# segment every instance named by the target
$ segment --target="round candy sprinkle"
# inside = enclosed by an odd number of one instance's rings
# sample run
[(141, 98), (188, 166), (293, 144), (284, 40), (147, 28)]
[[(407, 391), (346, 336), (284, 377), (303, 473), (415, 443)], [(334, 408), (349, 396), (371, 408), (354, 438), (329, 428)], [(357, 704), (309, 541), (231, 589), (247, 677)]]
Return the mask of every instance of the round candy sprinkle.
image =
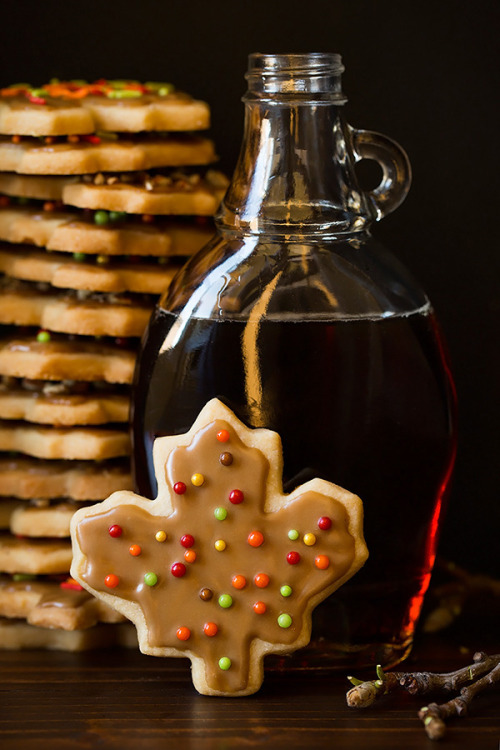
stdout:
[(294, 541), (298, 539), (299, 537), (299, 532), (295, 529), (291, 529), (288, 533), (288, 538), (292, 541)]
[(181, 495), (185, 493), (187, 488), (184, 482), (177, 482), (173, 485), (173, 489), (175, 493)]
[(195, 551), (191, 549), (187, 549), (184, 553), (184, 558), (186, 562), (191, 563), (195, 562), (197, 555)]
[(51, 338), (50, 334), (48, 331), (42, 330), (37, 333), (36, 339), (38, 343), (46, 343), (50, 342)]
[(226, 671), (230, 669), (232, 665), (231, 659), (228, 657), (221, 657), (218, 662), (220, 670)]
[(205, 480), (204, 475), (200, 473), (196, 473), (191, 476), (191, 483), (195, 486), (199, 487), (203, 485)]
[(290, 551), (287, 555), (286, 559), (289, 564), (294, 565), (299, 563), (300, 561), (300, 554), (296, 551)]
[(171, 567), (171, 572), (173, 576), (179, 578), (184, 576), (186, 572), (186, 568), (184, 564), (181, 562), (175, 562)]
[(229, 608), (232, 606), (233, 602), (231, 595), (227, 594), (221, 594), (218, 599), (219, 606), (223, 608)]
[(253, 609), (256, 614), (263, 614), (266, 612), (267, 608), (265, 603), (261, 601), (258, 601), (253, 604)]
[(186, 534), (181, 537), (180, 542), (183, 547), (188, 548), (192, 547), (194, 545), (195, 541), (194, 537), (190, 534)]
[(257, 587), (261, 588), (265, 588), (269, 585), (270, 579), (268, 575), (264, 573), (259, 573), (254, 576), (254, 582)]
[(155, 586), (157, 584), (158, 580), (158, 579), (157, 575), (153, 572), (147, 572), (144, 576), (144, 580), (145, 584), (151, 587)]
[(218, 432), (216, 436), (218, 441), (224, 443), (228, 441), (230, 437), (228, 430), (223, 429)]
[(219, 458), (219, 462), (224, 466), (228, 466), (232, 465), (233, 461), (233, 455), (229, 452), (225, 452), (220, 454)]
[(278, 616), (277, 620), (279, 627), (286, 629), (290, 627), (292, 623), (292, 618), (289, 614), (285, 613), (283, 613)]
[(292, 592), (292, 587), (286, 584), (280, 587), (280, 593), (284, 598), (291, 596)]
[(231, 491), (229, 495), (229, 499), (232, 504), (239, 504), (243, 502), (244, 498), (244, 493), (239, 489), (235, 489)]
[(246, 586), (247, 582), (246, 578), (242, 575), (234, 575), (232, 578), (231, 582), (234, 588), (238, 589), (242, 589)]
[(113, 588), (117, 587), (119, 583), (119, 579), (117, 575), (113, 574), (108, 574), (107, 576), (106, 574), (104, 581), (105, 585), (109, 588)]
[(217, 520), (222, 521), (226, 519), (228, 514), (226, 509), (223, 507), (216, 507), (214, 511), (214, 515)]
[(110, 536), (114, 538), (117, 538), (121, 536), (123, 532), (122, 527), (116, 524), (114, 524), (109, 527), (108, 531)]
[(159, 530), (155, 535), (155, 537), (156, 541), (160, 542), (164, 542), (166, 540), (167, 536), (166, 532), (163, 530)]
[(142, 550), (140, 546), (136, 544), (134, 544), (129, 547), (129, 554), (135, 557), (141, 555)]
[(101, 210), (99, 210), (95, 212), (94, 216), (94, 220), (95, 224), (100, 225), (98, 226), (105, 225), (109, 222), (109, 216), (107, 211)]
[(315, 565), (318, 569), (324, 570), (328, 568), (330, 564), (330, 560), (329, 560), (328, 556), (324, 555), (325, 554), (321, 554), (317, 556), (316, 557), (314, 561)]
[(84, 253), (80, 252), (76, 252), (74, 253), (73, 254), (73, 259), (78, 262), (83, 262), (86, 260), (86, 256)]
[(313, 546), (316, 542), (316, 538), (314, 534), (312, 533), (306, 533), (303, 538), (303, 541), (306, 546)]
[(215, 541), (214, 546), (217, 551), (221, 552), (225, 550), (227, 545), (225, 541), (223, 539), (219, 539)]
[(96, 263), (99, 265), (105, 265), (109, 264), (110, 260), (109, 256), (103, 255), (97, 255), (96, 259)]
[(259, 531), (252, 531), (248, 536), (248, 544), (253, 547), (258, 547), (262, 545), (264, 541), (264, 535)]
[(199, 593), (199, 597), (204, 601), (209, 601), (213, 598), (213, 593), (211, 589), (207, 588), (202, 588)]
[(191, 634), (191, 632), (188, 627), (182, 626), (177, 629), (176, 634), (177, 638), (182, 641), (186, 641), (190, 638)]
[(215, 636), (216, 635), (218, 631), (218, 627), (215, 623), (211, 622), (207, 622), (204, 626), (203, 631), (206, 636), (211, 637)]
[(324, 516), (319, 518), (318, 523), (318, 527), (322, 530), (328, 530), (330, 529), (332, 525), (332, 520), (328, 517)]

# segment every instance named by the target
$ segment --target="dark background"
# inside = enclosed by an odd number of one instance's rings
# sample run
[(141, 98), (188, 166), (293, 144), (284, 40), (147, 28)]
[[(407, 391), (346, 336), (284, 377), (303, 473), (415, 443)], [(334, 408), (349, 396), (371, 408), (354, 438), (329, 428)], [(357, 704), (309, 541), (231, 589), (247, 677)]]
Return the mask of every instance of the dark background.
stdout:
[(498, 122), (495, 103), (498, 96), (498, 2), (493, 0), (336, 0), (199, 2), (86, 0), (61, 2), (20, 0), (0, 4), (0, 85), (26, 80), (37, 86), (52, 77), (93, 79), (98, 77), (169, 81), (212, 104), (214, 135), (224, 170), (231, 174), (240, 146), (243, 110), (240, 99), (245, 89), (244, 74), (248, 52), (341, 52), (345, 64), (344, 89), (348, 96), (347, 116), (353, 126), (381, 131), (399, 141), (409, 153), (414, 173), (413, 187), (403, 207), (375, 228), (375, 234), (414, 272), (434, 303), (449, 345), (458, 389), (460, 416), (459, 450), (453, 492), (441, 545), (442, 553), (471, 569), (499, 574), (500, 501), (497, 476), (500, 412), (497, 386), (499, 379), (498, 317), (500, 313), (498, 228)]

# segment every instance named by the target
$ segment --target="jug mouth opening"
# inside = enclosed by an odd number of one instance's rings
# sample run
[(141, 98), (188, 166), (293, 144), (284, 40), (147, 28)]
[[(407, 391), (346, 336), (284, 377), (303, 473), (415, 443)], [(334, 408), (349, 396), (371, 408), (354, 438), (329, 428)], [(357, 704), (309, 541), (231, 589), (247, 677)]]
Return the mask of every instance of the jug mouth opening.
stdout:
[(341, 75), (344, 69), (340, 55), (335, 53), (317, 53), (279, 54), (251, 53), (248, 58), (248, 69), (245, 77), (248, 82), (248, 91), (243, 101), (266, 97), (267, 95), (280, 94), (303, 96), (308, 94), (323, 95), (326, 101), (336, 101), (343, 104), (346, 100), (341, 90)]

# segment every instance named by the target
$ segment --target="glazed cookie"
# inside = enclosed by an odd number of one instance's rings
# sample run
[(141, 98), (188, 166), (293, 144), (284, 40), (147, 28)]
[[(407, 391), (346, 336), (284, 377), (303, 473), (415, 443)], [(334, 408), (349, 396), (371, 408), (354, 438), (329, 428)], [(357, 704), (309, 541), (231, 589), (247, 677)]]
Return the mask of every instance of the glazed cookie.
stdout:
[(58, 582), (36, 577), (20, 576), (26, 580), (16, 580), (6, 577), (0, 578), (0, 617), (24, 619), (31, 625), (54, 628), (70, 631), (85, 629), (95, 626), (99, 622), (117, 623), (126, 619), (93, 597), (71, 578)]
[[(201, 225), (164, 220), (155, 220), (154, 224), (150, 223), (153, 217), (147, 214), (147, 223), (125, 221), (118, 223), (108, 222), (104, 225), (96, 225), (93, 219), (85, 220), (78, 211), (43, 211), (37, 208), (11, 207), (0, 209), (0, 239), (13, 243), (26, 243), (56, 251), (99, 255), (168, 256), (190, 256), (203, 247), (214, 233), (213, 227), (209, 224)], [(107, 212), (99, 211), (100, 217)]]
[(150, 263), (131, 261), (124, 259), (110, 260), (108, 256), (86, 256), (78, 253), (71, 255), (59, 253), (38, 251), (22, 246), (13, 247), (4, 243), (0, 248), (0, 271), (12, 278), (29, 281), (50, 283), (52, 287), (117, 293), (130, 292), (152, 294), (160, 294), (166, 289), (180, 266), (179, 261), (171, 260), (169, 265), (159, 263), (150, 259)]
[(358, 497), (335, 485), (316, 478), (285, 496), (282, 489), (282, 450), (279, 435), (266, 429), (249, 430), (216, 398), (206, 405), (188, 434), (156, 439), (153, 451), (159, 490), (157, 500), (150, 501), (128, 492), (117, 492), (100, 505), (80, 510), (73, 516), (71, 527), (74, 555), (71, 575), (90, 591), (131, 619), (138, 629), (140, 648), (145, 653), (161, 656), (185, 656), (191, 660), (194, 686), (203, 694), (239, 696), (253, 693), (260, 687), (263, 675), (263, 659), (266, 654), (289, 652), (306, 645), (310, 637), (312, 609), (355, 573), (366, 561), (367, 551), (362, 532), (362, 503)]
[(9, 534), (1, 534), (0, 539), (0, 572), (15, 574), (59, 574), (67, 572), (71, 564), (71, 544), (65, 540), (27, 539), (14, 537)]
[(59, 629), (38, 627), (29, 624), (23, 620), (12, 620), (5, 618), (0, 618), (0, 648), (6, 650), (39, 649), (60, 650), (75, 652), (118, 645), (131, 648), (137, 647), (137, 640), (135, 629), (127, 623), (114, 624), (102, 624), (83, 630), (66, 631)]
[(22, 422), (0, 422), (0, 451), (15, 451), (31, 456), (46, 459), (91, 460), (100, 460), (130, 455), (130, 440), (126, 430), (85, 427), (61, 428), (37, 426)]
[(0, 323), (21, 326), (38, 326), (51, 331), (73, 334), (96, 336), (140, 337), (147, 326), (154, 304), (152, 299), (147, 302), (137, 301), (124, 295), (116, 296), (94, 294), (81, 299), (79, 294), (67, 291), (54, 294), (50, 291), (40, 291), (34, 283), (5, 280), (0, 285)]
[(0, 474), (2, 478), (0, 485), (0, 497), (14, 496), (25, 500), (36, 499), (71, 498), (78, 501), (97, 501), (122, 488), (132, 489), (133, 484), (128, 461), (123, 459), (101, 462), (40, 460), (33, 458), (19, 456), (14, 458), (0, 457)]
[(0, 339), (0, 375), (56, 381), (66, 380), (99, 381), (130, 384), (132, 382), (135, 363), (135, 351), (100, 341), (74, 340), (66, 337), (43, 332), (37, 336), (10, 336)]
[(57, 142), (48, 145), (35, 138), (25, 139), (18, 143), (0, 136), (0, 170), (29, 175), (70, 175), (91, 174), (103, 171), (108, 172), (142, 170), (163, 167), (173, 167), (210, 164), (217, 160), (213, 142), (207, 139), (195, 136), (171, 136), (155, 137), (103, 139), (95, 137), (98, 143), (84, 141), (79, 143)]
[(160, 215), (193, 215), (210, 216), (215, 213), (229, 184), (227, 179), (222, 173), (209, 170), (204, 177), (194, 174), (175, 173), (171, 176), (157, 175), (153, 176), (141, 173), (133, 176), (133, 181), (124, 181), (122, 177), (112, 184), (96, 182), (100, 175), (92, 181), (83, 181), (65, 186), (63, 190), (63, 199), (66, 204), (82, 208), (115, 211), (123, 211), (133, 214)]

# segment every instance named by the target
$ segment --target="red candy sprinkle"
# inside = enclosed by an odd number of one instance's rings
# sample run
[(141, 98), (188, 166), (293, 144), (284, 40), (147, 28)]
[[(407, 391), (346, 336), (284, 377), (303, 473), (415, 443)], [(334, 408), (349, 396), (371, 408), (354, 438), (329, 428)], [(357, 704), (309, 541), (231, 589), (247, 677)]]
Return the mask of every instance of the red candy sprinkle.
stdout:
[(255, 585), (260, 588), (265, 588), (269, 585), (270, 579), (268, 575), (264, 573), (259, 573), (255, 575), (254, 580)]
[(195, 542), (195, 540), (193, 536), (189, 534), (186, 534), (181, 537), (180, 542), (181, 545), (186, 548), (189, 548), (193, 546)]
[(264, 535), (259, 531), (252, 531), (248, 536), (247, 540), (249, 545), (253, 547), (257, 547), (261, 546), (264, 541)]
[(181, 495), (185, 493), (187, 488), (185, 483), (181, 482), (177, 482), (173, 485), (173, 489), (175, 493)]
[(114, 538), (117, 538), (121, 536), (123, 532), (122, 527), (116, 524), (115, 524), (111, 526), (110, 526), (108, 532), (109, 530), (109, 535)]
[(267, 608), (265, 603), (261, 601), (258, 601), (254, 603), (253, 608), (254, 612), (258, 614), (263, 614), (265, 613)]
[(186, 627), (182, 626), (177, 629), (176, 634), (176, 635), (179, 640), (186, 641), (190, 638), (191, 634), (191, 631)]
[(119, 583), (119, 579), (117, 575), (113, 574), (109, 574), (105, 577), (104, 581), (105, 585), (109, 588), (113, 588), (117, 587)]
[(228, 430), (223, 429), (218, 432), (216, 437), (219, 442), (226, 442), (229, 440), (230, 436)]
[(82, 591), (84, 589), (83, 588), (78, 582), (71, 578), (68, 579), (60, 583), (60, 588), (68, 590)]
[(229, 499), (232, 504), (239, 504), (243, 502), (244, 498), (244, 493), (239, 489), (235, 489), (231, 491), (229, 495)]
[(218, 627), (215, 623), (211, 622), (207, 622), (204, 626), (203, 631), (206, 636), (211, 637), (215, 636), (216, 635), (218, 631)]
[(289, 564), (294, 565), (299, 563), (301, 558), (299, 553), (295, 551), (290, 551), (287, 555), (286, 559)]
[(324, 517), (320, 517), (318, 521), (318, 527), (322, 530), (328, 530), (332, 527), (332, 522), (330, 518), (325, 516)]
[(175, 562), (171, 567), (171, 572), (174, 577), (178, 577), (179, 578), (184, 576), (186, 572), (186, 568), (184, 564), (180, 562)]
[(247, 582), (245, 577), (242, 575), (234, 575), (232, 578), (232, 584), (234, 588), (238, 589), (242, 589), (246, 586)]

